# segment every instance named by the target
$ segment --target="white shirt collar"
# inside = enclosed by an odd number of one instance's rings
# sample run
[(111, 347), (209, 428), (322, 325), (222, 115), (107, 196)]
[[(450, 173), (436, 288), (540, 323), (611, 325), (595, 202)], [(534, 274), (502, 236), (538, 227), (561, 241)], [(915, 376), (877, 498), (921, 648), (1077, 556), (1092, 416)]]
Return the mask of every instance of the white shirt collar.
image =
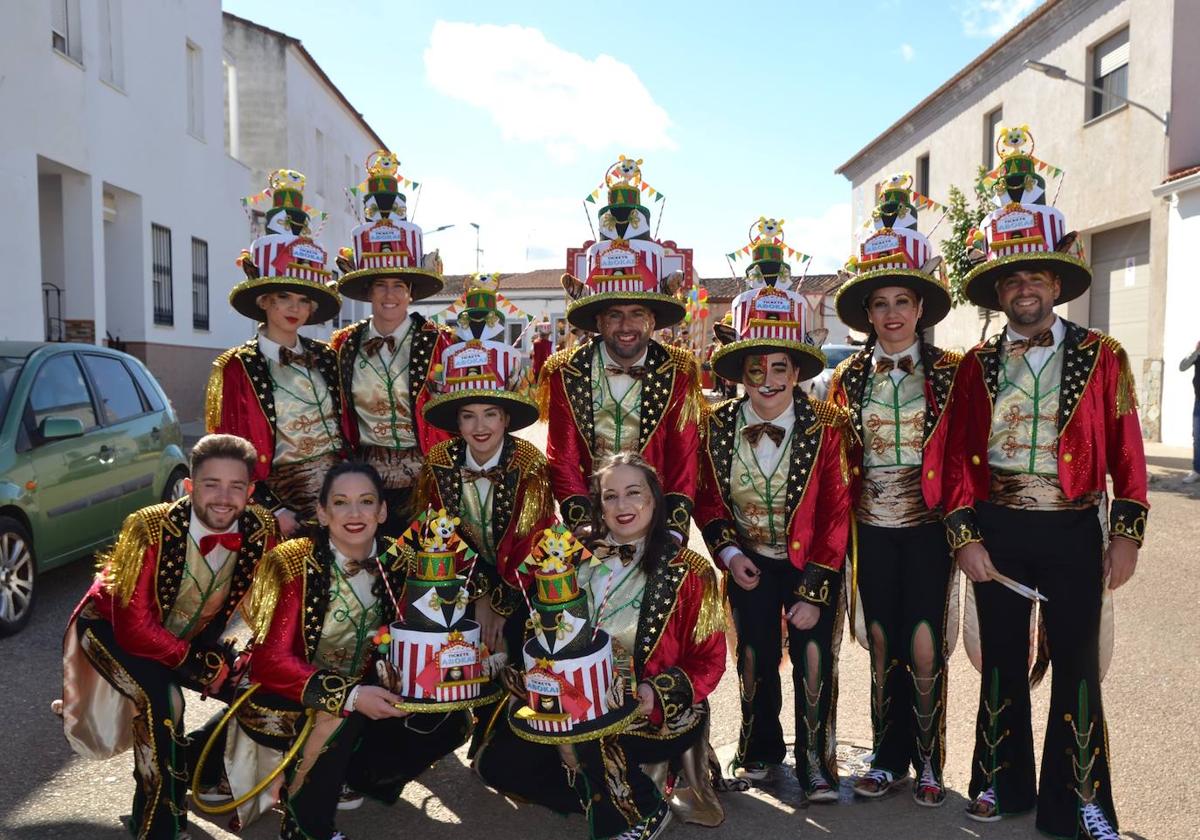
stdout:
[[(350, 562), (348, 557), (341, 552), (337, 547), (332, 540), (329, 540), (329, 547), (338, 566), (344, 571)], [(377, 540), (374, 546), (373, 545), (371, 556), (375, 556), (379, 549), (379, 544)]]
[[(280, 364), (280, 350), (282, 345), (268, 338), (265, 333), (264, 329), (260, 328), (257, 337), (259, 350), (268, 360)], [(296, 345), (288, 348), (290, 350), (297, 351), (302, 347), (299, 337), (297, 337)]]
[[(389, 335), (394, 336), (398, 342), (405, 334), (411, 321), (411, 313), (407, 313), (404, 319)], [(383, 337), (387, 337), (379, 332), (375, 325), (374, 317), (370, 317), (368, 327), (368, 338)]]
[(237, 532), (240, 518), (234, 520), (230, 527), (222, 531), (215, 531), (209, 528), (197, 517), (193, 511), (190, 517), (188, 531), (189, 535), (198, 545), (203, 537), (211, 535), (216, 535)]
[(606, 346), (602, 340), (598, 344), (600, 351), (602, 364), (605, 366), (612, 365), (617, 365), (627, 368), (640, 365), (644, 365), (648, 354), (648, 350), (643, 352), (637, 360), (627, 364), (614, 361), (608, 351)]
[(503, 443), (490, 458), (484, 464), (479, 464), (475, 459), (469, 446), (466, 447), (464, 464), (467, 468), (478, 471), (483, 471), (499, 465), (503, 451)]
[(781, 428), (786, 432), (791, 430), (795, 422), (795, 410), (794, 403), (790, 403), (783, 413), (771, 420), (767, 421), (760, 417), (754, 409), (748, 398), (743, 406), (743, 415), (746, 425), (756, 425), (764, 422), (768, 422)]
[[(1066, 329), (1065, 324), (1061, 318), (1057, 316), (1050, 329), (1054, 342), (1053, 347), (1056, 348), (1061, 344), (1065, 337), (1065, 333)], [(1005, 341), (1012, 341), (1025, 340), (1029, 337), (1014, 332), (1011, 325), (1006, 325), (1005, 336)]]
[(914, 341), (910, 346), (895, 354), (887, 353), (877, 341), (873, 354), (873, 360), (877, 362), (886, 358), (891, 359), (894, 363), (898, 363), (902, 359), (907, 357), (913, 359), (914, 363), (919, 362), (919, 342)]

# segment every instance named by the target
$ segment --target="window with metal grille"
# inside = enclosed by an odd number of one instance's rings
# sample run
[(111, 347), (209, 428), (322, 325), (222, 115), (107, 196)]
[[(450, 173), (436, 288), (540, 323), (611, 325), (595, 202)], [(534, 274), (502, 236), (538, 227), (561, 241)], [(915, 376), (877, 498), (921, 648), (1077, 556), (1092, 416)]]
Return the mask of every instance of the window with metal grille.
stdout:
[(1127, 27), (1092, 47), (1090, 70), (1092, 88), (1089, 97), (1088, 119), (1099, 117), (1123, 105), (1128, 94), (1129, 32)]
[(173, 306), (173, 278), (171, 233), (170, 229), (156, 224), (152, 224), (153, 315), (155, 325), (174, 325)]
[(195, 329), (209, 330), (209, 285), (208, 262), (208, 246), (205, 241), (193, 237), (191, 241), (192, 255), (192, 285), (193, 325)]

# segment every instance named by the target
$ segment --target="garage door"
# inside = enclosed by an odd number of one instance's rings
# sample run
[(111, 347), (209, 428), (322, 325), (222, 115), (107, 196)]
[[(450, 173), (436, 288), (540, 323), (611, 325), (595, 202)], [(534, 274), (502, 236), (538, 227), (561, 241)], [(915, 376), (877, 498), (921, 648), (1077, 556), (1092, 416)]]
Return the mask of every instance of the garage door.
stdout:
[(1092, 235), (1091, 260), (1094, 276), (1090, 299), (1090, 326), (1114, 336), (1125, 349), (1137, 382), (1139, 404), (1146, 405), (1143, 377), (1143, 364), (1148, 352), (1148, 314), (1150, 279), (1149, 254), (1150, 222), (1147, 220)]

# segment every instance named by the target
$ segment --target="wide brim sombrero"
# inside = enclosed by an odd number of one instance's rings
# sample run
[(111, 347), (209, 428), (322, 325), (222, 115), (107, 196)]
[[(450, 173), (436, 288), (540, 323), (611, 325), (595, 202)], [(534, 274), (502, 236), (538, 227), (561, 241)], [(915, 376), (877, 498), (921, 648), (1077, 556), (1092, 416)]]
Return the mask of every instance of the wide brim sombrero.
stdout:
[(781, 352), (789, 352), (799, 369), (798, 381), (803, 381), (819, 375), (826, 365), (826, 357), (816, 346), (804, 342), (785, 339), (762, 338), (758, 339), (747, 339), (731, 342), (715, 350), (710, 360), (711, 368), (721, 377), (732, 382), (742, 382), (745, 359), (750, 356)]
[(534, 728), (529, 724), (528, 717), (533, 711), (519, 698), (509, 704), (507, 711), (508, 721), (514, 732), (522, 739), (535, 743), (550, 745), (563, 745), (590, 741), (625, 731), (639, 716), (637, 698), (626, 694), (626, 700), (620, 708), (608, 712), (592, 720), (574, 724), (570, 731), (554, 733), (542, 731)]
[(370, 285), (376, 279), (392, 277), (406, 281), (410, 286), (411, 300), (415, 302), (435, 295), (443, 289), (444, 281), (441, 275), (428, 269), (413, 267), (379, 267), (362, 269), (347, 273), (338, 280), (338, 290), (343, 296), (359, 301), (370, 302)]
[(316, 302), (317, 306), (307, 323), (311, 325), (323, 323), (335, 317), (341, 309), (341, 297), (337, 291), (317, 281), (285, 277), (260, 277), (246, 279), (234, 286), (229, 295), (230, 305), (240, 314), (250, 319), (262, 322), (266, 320), (266, 312), (256, 303), (259, 296), (273, 292), (286, 291), (304, 295)]
[(1090, 286), (1092, 279), (1091, 270), (1083, 260), (1070, 253), (1055, 251), (1040, 251), (1014, 254), (990, 260), (977, 266), (968, 273), (964, 283), (965, 296), (975, 305), (994, 311), (1002, 311), (995, 286), (997, 281), (1018, 271), (1048, 271), (1057, 275), (1061, 283), (1061, 290), (1054, 305), (1067, 302), (1081, 296)]
[(474, 698), (449, 701), (439, 701), (431, 699), (422, 699), (402, 698), (401, 702), (393, 704), (399, 710), (414, 713), (428, 713), (449, 712), (478, 707), (494, 703), (501, 699), (506, 692), (505, 688), (500, 683), (492, 681), (484, 684), (478, 697)]
[(614, 306), (635, 304), (644, 306), (652, 311), (655, 317), (655, 330), (673, 326), (684, 319), (686, 312), (685, 303), (667, 294), (650, 292), (620, 291), (590, 294), (571, 303), (567, 309), (566, 318), (572, 326), (593, 333), (597, 332), (596, 317), (609, 307)]
[(451, 391), (434, 397), (423, 408), (424, 419), (438, 428), (453, 433), (459, 432), (457, 411), (463, 405), (481, 403), (499, 406), (508, 412), (510, 419), (508, 431), (514, 431), (533, 425), (539, 418), (539, 409), (534, 401), (524, 396), (505, 390), (480, 388)]
[(942, 321), (949, 313), (952, 307), (952, 300), (946, 287), (933, 275), (914, 269), (886, 268), (865, 272), (846, 281), (837, 291), (835, 301), (838, 318), (845, 324), (856, 331), (866, 333), (871, 331), (871, 325), (866, 313), (866, 301), (873, 292), (881, 288), (897, 286), (908, 288), (921, 297), (922, 305), (921, 327), (930, 327)]

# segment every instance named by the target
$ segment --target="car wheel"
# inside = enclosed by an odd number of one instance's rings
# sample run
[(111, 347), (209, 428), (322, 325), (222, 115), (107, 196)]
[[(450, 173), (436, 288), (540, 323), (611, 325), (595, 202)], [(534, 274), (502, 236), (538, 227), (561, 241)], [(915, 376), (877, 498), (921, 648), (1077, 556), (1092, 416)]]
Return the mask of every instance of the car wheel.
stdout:
[(177, 467), (170, 475), (164, 487), (162, 501), (167, 502), (173, 502), (183, 497), (186, 493), (184, 486), (184, 481), (187, 477), (187, 471), (181, 467)]
[(31, 615), (35, 597), (36, 565), (31, 539), (23, 525), (12, 517), (0, 517), (0, 637), (15, 634), (26, 625)]

